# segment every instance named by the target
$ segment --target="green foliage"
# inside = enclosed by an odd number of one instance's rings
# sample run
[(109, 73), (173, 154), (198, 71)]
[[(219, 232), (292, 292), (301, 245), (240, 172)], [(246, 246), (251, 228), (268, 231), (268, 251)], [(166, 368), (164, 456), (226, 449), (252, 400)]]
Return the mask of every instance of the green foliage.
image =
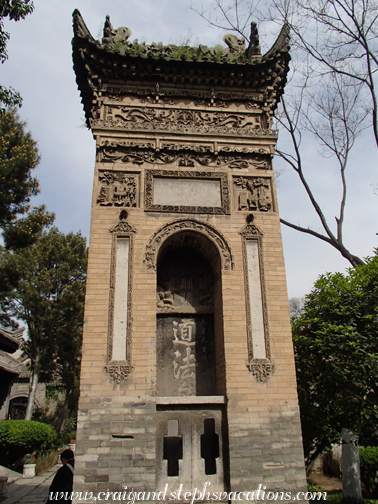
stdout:
[(33, 421), (19, 420), (5, 420), (0, 422), (0, 464), (5, 465), (10, 465), (20, 458), (31, 452), (44, 453), (56, 443), (58, 439), (57, 433), (53, 427), (49, 425)]
[(34, 245), (38, 239), (42, 236), (42, 232), (53, 224), (55, 218), (55, 214), (48, 212), (44, 205), (37, 207), (33, 207), (31, 211), (29, 211), (26, 217), (18, 219), (14, 222), (6, 224), (3, 229), (3, 237), (5, 248), (9, 250), (12, 249), (14, 250)]
[(348, 271), (346, 275), (339, 273), (322, 275), (317, 281), (311, 293), (306, 296), (303, 313), (293, 322), (293, 334), (305, 455), (308, 462), (340, 439), (341, 428), (345, 427), (359, 434), (362, 442), (374, 443), (378, 418), (378, 384), (376, 378), (378, 374), (378, 257), (367, 258), (367, 264)]
[(58, 374), (66, 391), (70, 407), (74, 407), (78, 394), (81, 347), (87, 256), (85, 239), (79, 234), (70, 233), (65, 235), (55, 228), (45, 232), (34, 245), (11, 251), (3, 251), (0, 257), (0, 278), (9, 286), (5, 297), (8, 316), (25, 322), (29, 336), (22, 349), (30, 359), (32, 373), (36, 372), (47, 381)]
[(378, 468), (378, 447), (371, 447), (369, 446), (365, 448), (361, 447), (359, 449), (360, 459), (360, 463), (361, 479), (369, 493), (373, 492), (376, 486), (375, 482), (377, 474)]
[[(0, 62), (4, 63), (8, 56), (7, 51), (7, 43), (10, 37), (10, 34), (4, 30), (4, 19), (7, 18), (14, 21), (18, 21), (25, 18), (28, 14), (32, 12), (34, 8), (33, 4), (31, 0), (0, 0)], [(21, 106), (22, 100), (18, 92), (10, 88), (6, 88), (0, 85), (0, 102), (7, 107)], [(5, 109), (1, 107), (0, 113), (4, 113)]]
[[(20, 93), (12, 88), (12, 87), (7, 88), (3, 86), (0, 85), (0, 103), (3, 103), (7, 108), (18, 107), (16, 106), (21, 107), (22, 101), (22, 99)], [(0, 114), (4, 113), (6, 112), (5, 108), (0, 108)]]
[(28, 204), (32, 195), (36, 195), (39, 191), (39, 184), (37, 179), (32, 176), (32, 171), (39, 162), (39, 155), (36, 143), (32, 138), (30, 133), (25, 131), (25, 123), (22, 122), (14, 111), (10, 111), (0, 115), (0, 226), (2, 227), (15, 219), (17, 214), (24, 213), (28, 208)]

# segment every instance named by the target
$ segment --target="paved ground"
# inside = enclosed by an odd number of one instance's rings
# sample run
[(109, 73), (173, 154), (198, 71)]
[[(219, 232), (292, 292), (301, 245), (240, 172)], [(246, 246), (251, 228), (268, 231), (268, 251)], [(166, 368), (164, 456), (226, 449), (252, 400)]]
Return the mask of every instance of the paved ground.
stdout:
[(0, 476), (8, 476), (8, 492), (5, 500), (0, 500), (1, 504), (45, 504), (48, 496), (48, 490), (54, 475), (61, 465), (60, 463), (40, 476), (35, 477), (31, 479), (23, 479), (20, 474), (0, 466)]

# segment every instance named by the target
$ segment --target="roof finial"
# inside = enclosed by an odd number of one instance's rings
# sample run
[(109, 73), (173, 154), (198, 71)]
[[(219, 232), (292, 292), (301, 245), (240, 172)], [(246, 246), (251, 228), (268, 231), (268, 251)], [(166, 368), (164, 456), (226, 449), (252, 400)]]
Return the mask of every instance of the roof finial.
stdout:
[(251, 22), (250, 42), (247, 50), (246, 53), (247, 58), (249, 58), (253, 55), (261, 55), (261, 48), (259, 44), (259, 36), (258, 32), (257, 23), (255, 22)]

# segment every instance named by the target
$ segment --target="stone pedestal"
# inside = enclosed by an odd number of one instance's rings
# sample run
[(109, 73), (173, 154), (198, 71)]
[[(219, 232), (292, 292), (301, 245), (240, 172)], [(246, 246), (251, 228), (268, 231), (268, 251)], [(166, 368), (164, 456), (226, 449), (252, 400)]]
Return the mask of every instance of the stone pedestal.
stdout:
[(36, 464), (25, 464), (23, 467), (23, 473), (22, 478), (29, 479), (34, 478), (35, 476), (35, 470)]

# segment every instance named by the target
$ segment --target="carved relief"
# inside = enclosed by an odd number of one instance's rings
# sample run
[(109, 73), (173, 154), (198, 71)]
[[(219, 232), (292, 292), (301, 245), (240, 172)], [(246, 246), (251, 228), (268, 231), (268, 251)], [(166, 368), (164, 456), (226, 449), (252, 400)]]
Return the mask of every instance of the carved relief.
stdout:
[(178, 133), (182, 134), (189, 133), (205, 135), (207, 134), (220, 136), (224, 135), (228, 136), (245, 137), (259, 137), (263, 138), (270, 137), (274, 139), (278, 138), (278, 130), (265, 129), (248, 125), (243, 127), (228, 125), (201, 125), (197, 126), (192, 124), (173, 123), (165, 124), (159, 121), (133, 122), (127, 122), (121, 119), (90, 119), (90, 125), (92, 129), (126, 129), (132, 131), (154, 132), (159, 131), (166, 133)]
[(155, 270), (158, 251), (163, 242), (170, 236), (181, 231), (192, 230), (205, 235), (215, 244), (220, 253), (222, 260), (222, 265), (225, 270), (233, 269), (234, 265), (233, 257), (231, 252), (231, 248), (224, 236), (215, 228), (209, 224), (195, 219), (179, 219), (170, 222), (158, 229), (151, 237), (146, 247), (146, 250), (144, 258), (144, 264), (149, 269)]
[[(118, 224), (110, 230), (112, 234), (111, 271), (110, 282), (109, 305), (108, 337), (107, 350), (107, 363), (104, 369), (114, 381), (118, 384), (125, 380), (132, 370), (131, 359), (132, 316), (132, 287), (134, 244), (134, 239), (135, 229), (127, 220), (128, 215), (126, 210), (121, 210)], [(112, 360), (113, 350), (113, 339), (114, 317), (116, 273), (116, 262), (117, 240), (119, 237), (129, 238), (128, 277), (127, 308), (127, 325), (126, 354), (127, 358), (124, 360)]]
[(265, 212), (272, 211), (272, 200), (271, 179), (259, 177), (257, 178), (252, 178), (241, 177), (234, 179), (235, 191), (235, 198), (237, 205), (237, 210), (242, 211), (261, 211)]
[(117, 106), (108, 106), (108, 114), (112, 114), (111, 120), (119, 120), (126, 124), (130, 123), (137, 124), (151, 123), (155, 125), (159, 125), (166, 129), (169, 125), (200, 126), (214, 126), (219, 127), (226, 126), (243, 129), (247, 127), (260, 128), (260, 116), (255, 114), (244, 114), (220, 112), (205, 112), (186, 109), (170, 109), (148, 108), (136, 108)]
[(137, 206), (137, 191), (138, 187), (137, 180), (137, 176), (130, 175), (123, 172), (109, 171), (99, 171), (99, 178), (100, 186), (97, 200), (97, 204), (101, 206), (135, 207)]
[(144, 148), (144, 145), (152, 145), (150, 144), (140, 144), (137, 149), (127, 145), (134, 142), (113, 142), (105, 141), (98, 149), (98, 160), (104, 162), (113, 162), (120, 161), (124, 163), (130, 163), (141, 165), (145, 163), (153, 165), (160, 165), (175, 164), (179, 166), (190, 167), (202, 166), (217, 167), (227, 166), (232, 169), (262, 168), (266, 169), (270, 166), (269, 155), (267, 151), (263, 149), (254, 149), (242, 147), (237, 147), (233, 148), (225, 146), (219, 150), (225, 153), (213, 153), (210, 146), (166, 143), (163, 143), (160, 151), (155, 148)]
[[(146, 170), (145, 175), (145, 211), (180, 213), (194, 213), (217, 214), (230, 214), (230, 209), (229, 190), (228, 185), (227, 174), (219, 172), (176, 171), (164, 170)], [(198, 205), (194, 206), (184, 205), (156, 204), (154, 198), (154, 178), (165, 178), (168, 180), (180, 180), (215, 181), (219, 181), (220, 201), (220, 205), (207, 206), (205, 201), (202, 206)]]
[[(264, 271), (262, 239), (263, 235), (253, 222), (254, 218), (253, 213), (247, 216), (247, 224), (241, 232), (244, 269), (244, 277), (246, 308), (247, 332), (248, 356), (248, 360), (247, 367), (258, 381), (264, 381), (274, 369), (271, 359), (270, 341), (269, 334), (265, 278)], [(249, 299), (250, 294), (249, 289), (248, 268), (247, 249), (246, 244), (247, 240), (256, 240), (258, 244), (260, 280), (264, 328), (265, 342), (265, 349), (266, 359), (259, 359), (254, 357), (252, 327), (252, 320)]]

